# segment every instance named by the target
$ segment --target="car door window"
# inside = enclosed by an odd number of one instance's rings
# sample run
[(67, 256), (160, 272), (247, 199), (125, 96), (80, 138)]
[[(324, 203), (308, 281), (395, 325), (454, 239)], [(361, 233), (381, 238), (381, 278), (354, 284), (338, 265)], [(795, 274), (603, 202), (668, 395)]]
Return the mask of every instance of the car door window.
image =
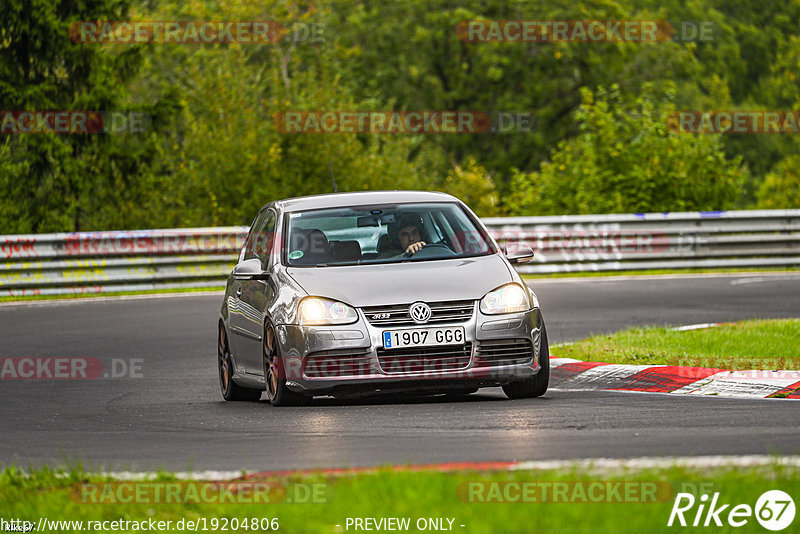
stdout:
[(254, 242), (253, 249), (256, 257), (260, 258), (262, 265), (262, 269), (267, 270), (269, 266), (269, 258), (273, 248), (275, 231), (277, 216), (272, 210), (267, 210), (264, 218)]
[(239, 262), (258, 257), (256, 253), (255, 248), (259, 231), (267, 215), (267, 211), (266, 210), (259, 213), (255, 219), (251, 227), (242, 250)]

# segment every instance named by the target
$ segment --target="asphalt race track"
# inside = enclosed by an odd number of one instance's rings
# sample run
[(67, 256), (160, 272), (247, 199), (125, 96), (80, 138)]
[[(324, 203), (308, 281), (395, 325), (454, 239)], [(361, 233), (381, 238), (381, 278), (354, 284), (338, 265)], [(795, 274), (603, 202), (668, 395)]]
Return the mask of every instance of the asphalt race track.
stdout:
[[(101, 359), (108, 368), (112, 359), (140, 360), (142, 377), (88, 380), (0, 380), (0, 465), (81, 464), (89, 468), (147, 470), (162, 467), (174, 470), (203, 469), (254, 470), (459, 461), (519, 460), (727, 454), (800, 453), (800, 405), (796, 401), (690, 398), (653, 394), (552, 390), (542, 399), (507, 401), (499, 389), (482, 390), (462, 401), (448, 402), (441, 399), (318, 400), (311, 407), (274, 409), (267, 403), (225, 403), (220, 397), (216, 372), (216, 322), (221, 296), (195, 296), (0, 306), (0, 356), (92, 357)], [(640, 324), (686, 324), (758, 318), (800, 316), (800, 274), (780, 274), (611, 279), (550, 279), (533, 283), (545, 313), (551, 344)]]

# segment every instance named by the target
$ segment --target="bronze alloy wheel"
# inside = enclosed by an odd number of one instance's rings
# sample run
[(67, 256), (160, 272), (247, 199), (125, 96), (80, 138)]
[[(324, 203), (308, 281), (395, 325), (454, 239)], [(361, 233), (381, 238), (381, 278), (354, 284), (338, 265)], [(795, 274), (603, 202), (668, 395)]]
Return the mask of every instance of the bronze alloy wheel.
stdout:
[(220, 386), (223, 397), (227, 397), (228, 395), (230, 380), (230, 361), (228, 351), (228, 347), (227, 338), (224, 327), (220, 324), (218, 339), (218, 363)]
[(265, 383), (268, 401), (273, 402), (277, 395), (278, 387), (278, 371), (276, 367), (276, 357), (277, 347), (275, 341), (275, 331), (272, 325), (268, 325), (264, 334), (264, 345), (263, 359), (265, 378)]
[(263, 364), (266, 390), (268, 399), (273, 406), (304, 405), (308, 399), (304, 396), (288, 389), (286, 385), (285, 368), (281, 357), (274, 326), (267, 321), (263, 337)]
[(223, 397), (226, 401), (256, 401), (260, 399), (261, 395), (261, 390), (245, 388), (236, 384), (233, 379), (233, 362), (230, 353), (228, 340), (226, 331), (222, 322), (220, 321), (218, 335), (218, 372), (221, 392)]

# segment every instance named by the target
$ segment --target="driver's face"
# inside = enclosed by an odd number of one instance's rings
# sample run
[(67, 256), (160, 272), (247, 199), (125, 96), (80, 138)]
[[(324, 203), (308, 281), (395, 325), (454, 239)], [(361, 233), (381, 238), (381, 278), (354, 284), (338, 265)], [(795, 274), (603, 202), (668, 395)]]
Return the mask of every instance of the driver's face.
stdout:
[(401, 244), (401, 247), (404, 251), (410, 244), (421, 241), (421, 237), (419, 229), (415, 226), (405, 226), (399, 230), (398, 234), (398, 238)]

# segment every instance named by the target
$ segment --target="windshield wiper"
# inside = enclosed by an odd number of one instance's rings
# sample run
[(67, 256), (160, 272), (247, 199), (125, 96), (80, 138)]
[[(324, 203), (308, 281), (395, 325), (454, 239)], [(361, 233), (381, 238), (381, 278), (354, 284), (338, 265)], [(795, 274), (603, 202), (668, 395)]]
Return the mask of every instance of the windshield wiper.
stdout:
[(315, 267), (344, 266), (358, 265), (362, 262), (358, 261), (347, 261), (347, 262), (325, 263), (316, 264)]

